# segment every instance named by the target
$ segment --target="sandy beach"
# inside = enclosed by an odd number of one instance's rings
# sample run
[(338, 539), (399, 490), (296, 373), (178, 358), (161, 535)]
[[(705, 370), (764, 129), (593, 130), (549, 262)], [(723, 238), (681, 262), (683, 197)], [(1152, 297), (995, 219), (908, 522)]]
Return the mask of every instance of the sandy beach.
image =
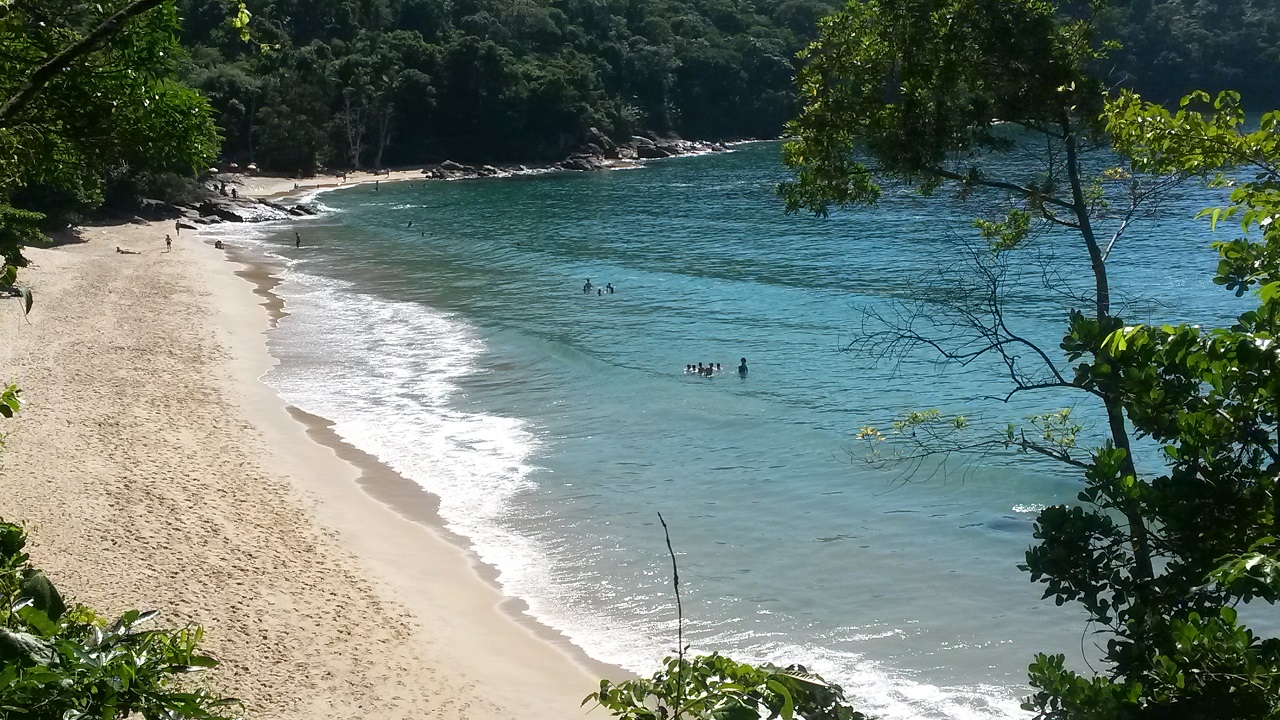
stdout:
[[(192, 233), (185, 232), (164, 252), (165, 224), (86, 227), (77, 242), (28, 253), (33, 265), (21, 273), (37, 300), (28, 325), (16, 302), (0, 304), (0, 379), (20, 384), (26, 405), (18, 418), (5, 422), (0, 517), (29, 523), (33, 559), (72, 598), (109, 614), (133, 607), (161, 609), (168, 625), (199, 621), (206, 629), (206, 648), (223, 662), (204, 682), (244, 701), (250, 718), (568, 718), (584, 716), (578, 704), (607, 669), (591, 663), (549, 631), (519, 617), (515, 602), (502, 596), (473, 556), (434, 524), (434, 499), (334, 437), (321, 420), (293, 412), (258, 379), (274, 364), (266, 349), (268, 311), (254, 291), (253, 274)], [(293, 191), (293, 180), (261, 180), (245, 194), (264, 195)]]

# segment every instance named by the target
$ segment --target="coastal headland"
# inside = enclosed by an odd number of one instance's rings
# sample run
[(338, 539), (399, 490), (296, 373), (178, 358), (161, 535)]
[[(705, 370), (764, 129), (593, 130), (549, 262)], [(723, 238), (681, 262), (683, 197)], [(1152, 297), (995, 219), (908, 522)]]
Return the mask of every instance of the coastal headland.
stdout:
[[(5, 438), (0, 516), (29, 523), (33, 560), (75, 599), (109, 614), (134, 607), (161, 610), (163, 624), (202, 623), (208, 649), (223, 665), (201, 681), (244, 700), (250, 718), (562, 718), (580, 716), (579, 701), (609, 669), (592, 663), (552, 632), (523, 619), (473, 555), (434, 523), (432, 499), (368, 457), (341, 445), (320, 419), (293, 412), (259, 378), (275, 363), (266, 350), (269, 310), (254, 292), (254, 273), (192, 233), (182, 232), (167, 252), (164, 237), (175, 228), (168, 222), (84, 227), (55, 248), (28, 250), (32, 264), (22, 274), (37, 300), (28, 324), (15, 302), (0, 306), (5, 338), (0, 354), (5, 380), (20, 385), (26, 405)], [(259, 197), (293, 191), (293, 180), (254, 178), (239, 193)]]

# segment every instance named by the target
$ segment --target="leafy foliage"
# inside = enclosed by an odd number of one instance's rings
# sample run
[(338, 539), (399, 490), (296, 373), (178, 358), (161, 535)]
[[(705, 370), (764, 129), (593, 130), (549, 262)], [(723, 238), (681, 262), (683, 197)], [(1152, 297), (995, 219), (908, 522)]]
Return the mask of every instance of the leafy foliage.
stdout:
[[(1076, 383), (1087, 388), (1107, 385), (1116, 389), (1135, 432), (1159, 442), (1167, 465), (1161, 475), (1145, 477), (1124, 472), (1121, 451), (1109, 446), (1096, 450), (1079, 507), (1043, 513), (1035, 531), (1042, 544), (1027, 553), (1027, 567), (1058, 602), (1082, 602), (1097, 624), (1112, 629), (1105, 656), (1115, 669), (1111, 678), (1085, 678), (1062, 668), (1061, 658), (1039, 657), (1031, 672), (1038, 691), (1031, 704), (1046, 717), (1078, 717), (1092, 706), (1153, 707), (1191, 717), (1280, 717), (1280, 638), (1260, 638), (1240, 624), (1234, 605), (1251, 600), (1280, 601), (1275, 551), (1280, 443), (1277, 424), (1277, 357), (1274, 345), (1280, 301), (1269, 288), (1280, 276), (1280, 236), (1270, 221), (1280, 210), (1280, 148), (1274, 136), (1277, 113), (1268, 114), (1260, 131), (1246, 132), (1237, 94), (1220, 94), (1208, 116), (1191, 108), (1206, 95), (1189, 96), (1175, 113), (1126, 93), (1110, 104), (1105, 118), (1119, 148), (1145, 171), (1202, 176), (1217, 184), (1235, 184), (1230, 205), (1208, 213), (1214, 218), (1239, 217), (1243, 231), (1262, 235), (1213, 243), (1221, 257), (1214, 281), (1239, 296), (1253, 290), (1259, 306), (1241, 314), (1233, 326), (1208, 330), (1193, 326), (1121, 326), (1075, 318), (1063, 346), (1071, 360), (1089, 359), (1077, 367)], [(1157, 569), (1149, 579), (1132, 573), (1132, 560), (1121, 551), (1128, 531), (1111, 520), (1115, 509), (1135, 504), (1149, 522)], [(1253, 179), (1239, 183), (1219, 173), (1234, 166), (1253, 169)]]
[(1268, 0), (1124, 0), (1109, 4), (1100, 21), (1108, 36), (1117, 39), (1119, 46), (1108, 64), (1108, 82), (1136, 91), (1163, 104), (1176, 104), (1179, 99), (1199, 87), (1215, 93), (1228, 90), (1238, 91), (1266, 108), (1280, 99), (1280, 6)]
[(206, 166), (216, 153), (218, 138), (206, 100), (172, 78), (182, 53), (175, 37), (179, 22), (172, 2), (145, 0), (69, 4), (50, 0), (10, 4), (0, 20), (0, 252), (8, 264), (22, 265), (19, 248), (38, 239), (41, 220), (66, 221), (100, 205), (104, 186), (113, 179), (146, 172), (176, 172), (189, 175)]
[(470, 0), (448, 3), (437, 0), (375, 0), (358, 4), (337, 0), (261, 0), (252, 4), (254, 36), (274, 48), (264, 53), (245, 46), (225, 21), (225, 10), (218, 0), (183, 0), (184, 31), (193, 51), (187, 78), (211, 97), (227, 138), (224, 152), (229, 158), (281, 170), (311, 171), (319, 164), (353, 167), (411, 164), (446, 158), (479, 160), (563, 157), (568, 148), (584, 143), (592, 126), (609, 136), (622, 137), (644, 130), (709, 138), (776, 137), (793, 107), (794, 55), (812, 35), (817, 19), (836, 8), (835, 0), (791, 0), (763, 5), (736, 0)]
[(598, 691), (587, 696), (582, 703), (594, 702), (622, 720), (666, 720), (689, 719), (720, 720), (799, 719), (806, 720), (866, 720), (866, 716), (849, 706), (840, 687), (829, 683), (801, 666), (777, 667), (771, 664), (753, 665), (738, 662), (717, 653), (688, 660), (668, 657), (664, 661), (664, 667), (650, 678), (614, 683), (603, 679)]
[[(884, 181), (903, 181), (925, 192), (953, 187), (956, 199), (1005, 208), (1004, 219), (977, 221), (976, 283), (956, 301), (936, 301), (875, 337), (907, 350), (926, 347), (961, 365), (987, 355), (1003, 362), (1016, 393), (1048, 389), (1081, 393), (1106, 421), (1107, 440), (1093, 450), (1077, 448), (1079, 427), (1067, 411), (1032, 415), (1029, 430), (1006, 429), (1001, 435), (965, 445), (938, 411), (916, 412), (894, 426), (898, 436), (909, 430), (918, 457), (1006, 443), (1080, 468), (1084, 484), (1075, 504), (1047, 508), (1039, 514), (1024, 567), (1056, 602), (1082, 605), (1102, 639), (1103, 675), (1083, 675), (1067, 668), (1064, 655), (1039, 655), (1030, 668), (1034, 694), (1024, 706), (1042, 718), (1280, 718), (1280, 638), (1260, 638), (1241, 624), (1234, 607), (1243, 601), (1280, 599), (1275, 545), (1280, 465), (1276, 323), (1280, 315), (1280, 235), (1272, 220), (1280, 214), (1280, 113), (1266, 114), (1258, 131), (1247, 131), (1238, 94), (1221, 94), (1206, 115), (1193, 109), (1209, 99), (1197, 93), (1172, 112), (1125, 92), (1105, 105), (1100, 83), (1089, 76), (1107, 45), (1093, 41), (1093, 17), (1066, 3), (948, 0), (944, 3), (861, 0), (825, 23), (801, 78), (804, 106), (785, 154), (797, 177), (780, 189), (790, 209), (826, 213), (829, 205), (874, 202)], [(1247, 237), (1215, 244), (1221, 259), (1214, 281), (1238, 295), (1254, 291), (1259, 303), (1228, 328), (1127, 325), (1112, 307), (1107, 262), (1129, 226), (1164, 189), (1194, 176), (1232, 189), (1230, 206), (1207, 211), (1213, 222), (1238, 218)], [(1015, 333), (1004, 320), (1003, 283), (1010, 258), (1045, 232), (1072, 233), (1088, 256), (1093, 293), (1075, 297), (1059, 353), (1045, 350)], [(1038, 148), (1042, 159), (1032, 177), (999, 176), (990, 158), (1001, 150)], [(1163, 449), (1163, 465), (1140, 468), (1131, 449), (1135, 438), (1147, 438)], [(1110, 142), (1124, 164), (1087, 173), (1083, 153), (1107, 149)], [(876, 446), (887, 437), (869, 426), (859, 435)], [(938, 327), (965, 330), (951, 337), (929, 336)], [(1034, 358), (1034, 370), (1018, 355), (1025, 350)], [(1021, 129), (1008, 133), (995, 120)]]
[(215, 660), (197, 651), (203, 632), (195, 626), (172, 630), (143, 630), (158, 613), (130, 611), (109, 624), (83, 606), (68, 606), (46, 575), (31, 567), (23, 550), (27, 541), (23, 527), (0, 521), (0, 710), (4, 715), (38, 720), (113, 719), (140, 715), (149, 720), (186, 718), (208, 720), (230, 719), (238, 704), (233, 700), (221, 698), (180, 679), (189, 673), (218, 665)]

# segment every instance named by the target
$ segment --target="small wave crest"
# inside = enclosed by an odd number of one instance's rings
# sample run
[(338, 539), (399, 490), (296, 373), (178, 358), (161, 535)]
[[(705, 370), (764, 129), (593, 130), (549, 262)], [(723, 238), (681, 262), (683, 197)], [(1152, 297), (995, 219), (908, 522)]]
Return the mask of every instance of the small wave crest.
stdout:
[(538, 441), (522, 420), (467, 409), (458, 382), (483, 371), (476, 362), (486, 347), (469, 325), (450, 314), (412, 303), (386, 301), (359, 293), (352, 284), (293, 271), (284, 274), (278, 292), (285, 298), (291, 315), (271, 337), (272, 350), (281, 364), (264, 378), (289, 404), (332, 421), (338, 435), (440, 498), (439, 512), (449, 530), (467, 538), (483, 561), (499, 569), (501, 583), (537, 571), (546, 564), (532, 543), (501, 526), (515, 496), (534, 487), (527, 477)]

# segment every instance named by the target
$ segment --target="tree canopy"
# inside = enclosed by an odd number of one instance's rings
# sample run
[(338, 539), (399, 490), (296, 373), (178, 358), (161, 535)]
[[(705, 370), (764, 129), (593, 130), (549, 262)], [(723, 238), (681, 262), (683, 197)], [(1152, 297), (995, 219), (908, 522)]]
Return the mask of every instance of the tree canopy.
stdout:
[(794, 54), (811, 38), (817, 20), (837, 6), (833, 0), (796, 0), (758, 5), (744, 0), (372, 0), (368, 2), (268, 0), (250, 3), (254, 39), (268, 46), (265, 53), (245, 44), (226, 26), (221, 4), (212, 0), (183, 0), (184, 38), (194, 51), (187, 78), (207, 93), (220, 114), (227, 157), (278, 170), (311, 170), (321, 164), (355, 167), (420, 163), (448, 158), (479, 160), (557, 159), (586, 140), (589, 127), (618, 138), (644, 130), (713, 139), (777, 136), (793, 107)]
[[(870, 426), (860, 434), (875, 445), (893, 439), (907, 459), (966, 449), (1008, 448), (1037, 453), (1078, 469), (1083, 484), (1076, 503), (1046, 508), (1039, 514), (1025, 568), (1055, 602), (1082, 605), (1099, 635), (1103, 667), (1095, 676), (1068, 669), (1063, 654), (1037, 656), (1030, 669), (1034, 694), (1025, 705), (1043, 718), (1264, 718), (1280, 716), (1280, 639), (1259, 637), (1241, 624), (1235, 608), (1242, 602), (1278, 600), (1275, 548), (1280, 438), (1276, 406), (1277, 234), (1271, 221), (1280, 210), (1280, 113), (1264, 115), (1260, 131), (1246, 132), (1238, 94), (1219, 96), (1207, 117), (1190, 109), (1208, 96), (1197, 95), (1175, 113), (1126, 92), (1107, 101), (1098, 73), (1108, 46), (1097, 39), (1099, 5), (1023, 0), (861, 0), (824, 22), (799, 79), (803, 106), (784, 154), (796, 177), (779, 188), (789, 208), (825, 214), (831, 206), (875, 202), (885, 182), (902, 183), (927, 193), (947, 190), (979, 211), (972, 240), (975, 281), (951, 299), (923, 300), (915, 311), (890, 319), (871, 342), (888, 341), (904, 353), (924, 348), (958, 364), (989, 356), (1007, 371), (1008, 397), (1042, 392), (1078, 394), (1107, 427), (1097, 447), (1078, 448), (1079, 427), (1065, 410), (1032, 417), (1033, 433), (1010, 427), (979, 438), (982, 429), (934, 411), (909, 413), (889, 436)], [(1122, 249), (1127, 232), (1169, 185), (1197, 176), (1236, 186), (1229, 207), (1211, 216), (1236, 218), (1256, 237), (1215, 244), (1222, 258), (1215, 281), (1240, 295), (1255, 289), (1260, 303), (1227, 329), (1127, 324), (1113, 302), (1107, 260)], [(1012, 329), (1005, 314), (1003, 269), (1046, 235), (1073, 242), (1088, 261), (1088, 292), (1073, 298), (1059, 349), (1044, 348)], [(995, 159), (1013, 149), (1036, 160), (1013, 173)], [(1137, 441), (1157, 444), (1163, 461), (1139, 462), (1133, 451)], [(1244, 167), (1253, 175), (1220, 174)]]
[(216, 157), (218, 137), (207, 102), (199, 94), (173, 79), (183, 53), (177, 41), (178, 19), (173, 3), (143, 0), (68, 5), (50, 0), (8, 4), (0, 20), (0, 190), (0, 251), (7, 264), (22, 264), (19, 247), (40, 240), (39, 228), (47, 213), (64, 220), (99, 206), (112, 185), (167, 173), (193, 174)]
[(1166, 104), (1175, 104), (1179, 99), (1197, 88), (1215, 94), (1227, 90), (1237, 91), (1257, 109), (1266, 109), (1280, 103), (1280, 4), (1266, 0), (1125, 0), (1115, 2), (1103, 11), (1100, 21), (1103, 33), (1121, 44), (1100, 67), (1111, 85), (1134, 90), (1146, 97)]

